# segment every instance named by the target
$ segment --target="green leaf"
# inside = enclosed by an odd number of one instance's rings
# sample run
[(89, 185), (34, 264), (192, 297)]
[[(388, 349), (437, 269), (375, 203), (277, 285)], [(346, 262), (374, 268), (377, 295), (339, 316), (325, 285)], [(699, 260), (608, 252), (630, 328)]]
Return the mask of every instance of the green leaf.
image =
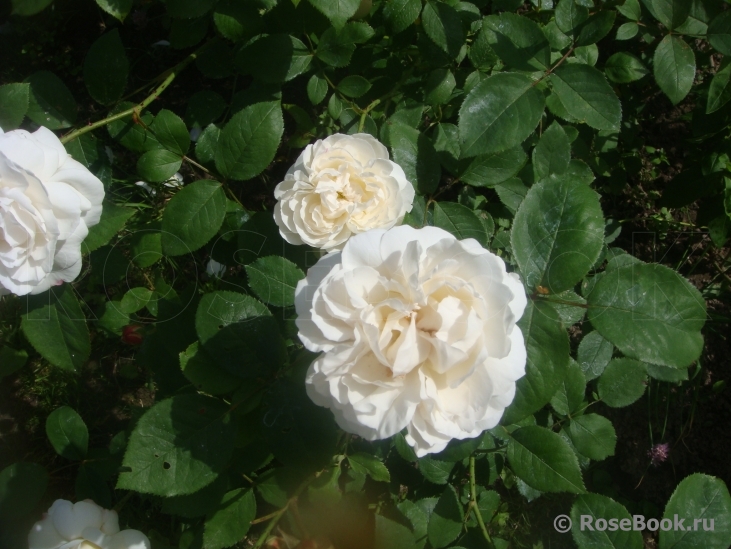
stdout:
[(307, 91), (308, 97), (313, 105), (317, 105), (323, 101), (327, 94), (329, 87), (324, 75), (320, 73), (315, 73), (310, 78), (307, 85)]
[(189, 126), (197, 126), (201, 128), (205, 128), (220, 117), (224, 112), (227, 106), (226, 102), (221, 95), (210, 90), (203, 90), (192, 95), (188, 101), (185, 116), (185, 123)]
[(731, 55), (731, 12), (727, 10), (717, 15), (711, 22), (708, 27), (707, 34), (707, 38), (710, 44), (718, 51), (725, 55)]
[(78, 502), (84, 499), (91, 499), (98, 505), (104, 508), (112, 507), (111, 492), (107, 483), (101, 473), (91, 464), (84, 464), (79, 467), (75, 482), (75, 495)]
[(72, 408), (68, 406), (63, 406), (53, 411), (47, 418), (45, 426), (47, 436), (56, 453), (67, 459), (77, 461), (85, 458), (88, 451), (89, 435), (87, 427), (80, 415)]
[(87, 236), (83, 243), (82, 251), (87, 252), (91, 252), (110, 242), (113, 237), (122, 229), (130, 218), (136, 213), (136, 209), (116, 205), (110, 202), (104, 204), (100, 220), (98, 224), (91, 227)]
[(622, 114), (621, 105), (619, 100), (601, 72), (594, 68), (584, 64), (563, 64), (555, 70), (550, 79), (555, 91), (564, 107), (570, 115), (596, 129), (601, 130), (619, 130)]
[(406, 176), (420, 194), (430, 194), (435, 191), (439, 183), (441, 172), (438, 156), (431, 141), (421, 132), (404, 124), (396, 123), (391, 126), (388, 131), (389, 140), (391, 144), (393, 159), (403, 169)]
[(181, 394), (157, 403), (143, 414), (130, 436), (122, 467), (129, 468), (119, 475), (117, 488), (168, 497), (193, 493), (214, 481), (223, 470), (232, 452), (237, 432), (228, 413), (229, 407), (219, 400), (197, 394)]
[(379, 459), (372, 455), (361, 452), (348, 456), (348, 460), (351, 467), (356, 471), (371, 476), (375, 481), (382, 482), (390, 482), (390, 474), (387, 468)]
[(693, 549), (697, 548), (722, 549), (731, 545), (731, 498), (727, 487), (723, 480), (705, 474), (695, 473), (682, 480), (670, 498), (662, 516), (676, 524), (677, 519), (687, 519), (682, 529), (661, 530), (659, 534), (659, 549)]
[[(632, 517), (624, 506), (603, 495), (589, 493), (580, 495), (573, 504), (570, 515), (573, 522), (572, 535), (579, 548), (608, 549), (643, 549), (644, 545), (642, 534), (639, 530), (632, 530)], [(581, 528), (582, 517), (591, 516), (593, 525), (599, 519), (616, 522), (619, 528), (612, 526), (602, 530), (585, 528)]]
[(130, 319), (128, 314), (122, 312), (121, 301), (107, 301), (105, 304), (104, 311), (99, 318), (98, 326), (114, 335), (121, 336), (123, 328), (129, 324), (130, 324)]
[(669, 367), (650, 364), (646, 364), (647, 373), (651, 377), (658, 380), (674, 383), (687, 380), (689, 378), (687, 369), (678, 369)]
[(223, 223), (226, 212), (226, 198), (220, 183), (212, 180), (201, 180), (183, 187), (169, 202), (164, 210), (162, 224), (162, 244), (164, 252), (168, 255), (181, 255), (191, 253), (206, 244), (210, 239), (214, 237)]
[(276, 458), (284, 464), (296, 468), (306, 469), (312, 471), (321, 469), (331, 462), (338, 439), (338, 430), (331, 412), (326, 408), (316, 405), (307, 395), (304, 383), (298, 383), (285, 379), (281, 379), (272, 385), (265, 397), (261, 427), (270, 449)]
[(186, 518), (196, 518), (214, 512), (219, 506), (226, 492), (229, 483), (226, 475), (219, 475), (214, 482), (197, 491), (192, 494), (167, 498), (162, 499), (162, 511), (164, 514), (180, 516)]
[(456, 86), (456, 81), (451, 71), (443, 68), (431, 71), (424, 84), (424, 101), (430, 105), (437, 105), (446, 104), (449, 100), (453, 91)]
[(26, 462), (18, 462), (5, 467), (0, 473), (0, 518), (0, 522), (9, 521), (16, 519), (26, 520), (28, 515), (34, 511), (45, 493), (49, 478), (47, 471), (39, 464)]
[(484, 18), (482, 30), (491, 48), (507, 66), (518, 70), (527, 71), (545, 70), (550, 67), (550, 45), (539, 25), (535, 22), (525, 17), (511, 13), (505, 12), (499, 15), (491, 15)]
[(581, 369), (576, 361), (570, 359), (567, 371), (565, 376), (561, 381), (558, 389), (550, 401), (552, 407), (561, 415), (567, 415), (578, 410), (584, 399), (586, 388), (586, 380)]
[(681, 25), (688, 17), (692, 2), (685, 0), (651, 0), (653, 15), (666, 27), (671, 31)]
[(268, 308), (263, 304), (250, 296), (228, 291), (206, 293), (201, 300), (196, 313), (195, 325), (198, 336), (205, 349), (220, 366), (231, 373), (243, 378), (254, 378), (266, 375), (286, 363), (287, 358), (286, 349), (275, 320)]
[(614, 82), (621, 83), (629, 83), (640, 79), (649, 73), (649, 71), (638, 58), (631, 54), (624, 52), (619, 52), (612, 55), (607, 61), (605, 65), (605, 73), (608, 79)]
[(27, 312), (22, 315), (21, 329), (32, 346), (47, 360), (52, 364), (66, 370), (78, 371), (87, 360), (90, 353), (90, 339), (85, 317), (70, 285), (66, 284), (56, 287), (44, 293), (27, 297)]
[(683, 368), (688, 366), (699, 357), (703, 346), (703, 337), (700, 332), (706, 320), (706, 305), (698, 290), (676, 272), (659, 264), (632, 264), (609, 271), (601, 277), (587, 297), (589, 306), (588, 317), (594, 327), (626, 356), (654, 364)]
[(552, 174), (562, 174), (567, 170), (571, 159), (571, 146), (567, 135), (559, 123), (555, 121), (545, 130), (533, 152), (532, 162), (534, 170), (535, 178), (538, 181)]
[(565, 34), (572, 35), (576, 33), (580, 27), (588, 17), (589, 12), (587, 8), (579, 5), (573, 0), (559, 0), (555, 10), (555, 22), (559, 29)]
[(234, 545), (243, 539), (248, 532), (252, 521), (256, 518), (257, 507), (256, 500), (253, 490), (241, 488), (226, 493), (219, 507), (206, 517), (203, 536), (203, 549), (223, 549)]
[(258, 80), (268, 83), (279, 83), (291, 80), (306, 71), (312, 60), (312, 55), (307, 47), (298, 39), (287, 34), (273, 34), (265, 37), (259, 38), (241, 50), (236, 56), (236, 64), (243, 72), (251, 74)]
[(247, 40), (251, 38), (260, 32), (263, 26), (259, 11), (254, 3), (244, 3), (234, 0), (222, 0), (216, 6), (213, 15), (213, 19), (217, 29), (224, 37), (235, 42)]
[(615, 430), (610, 420), (598, 414), (585, 414), (571, 419), (568, 426), (567, 433), (577, 451), (590, 459), (599, 461), (614, 455), (617, 437)]
[(612, 358), (614, 346), (597, 331), (593, 331), (582, 338), (577, 351), (577, 361), (588, 382), (600, 376)]
[(503, 424), (515, 423), (543, 407), (554, 396), (566, 374), (566, 370), (569, 364), (569, 341), (567, 332), (562, 327), (558, 315), (550, 305), (544, 302), (537, 301), (529, 303), (518, 325), (524, 336), (527, 353), (526, 375), (516, 382), (516, 395), (512, 404), (508, 407), (502, 420)]
[[(125, 147), (135, 152), (141, 153), (150, 150), (160, 148), (161, 146), (152, 134), (139, 124), (134, 123), (131, 117), (126, 117), (125, 119), (113, 121), (107, 127), (110, 136), (115, 140)], [(124, 101), (117, 104), (109, 113), (110, 116), (134, 107), (134, 103)], [(149, 126), (153, 120), (153, 116), (149, 113), (143, 113), (140, 119), (145, 126)]]
[(14, 373), (20, 369), (26, 364), (28, 357), (28, 353), (23, 350), (18, 351), (6, 345), (0, 348), (0, 380)]
[(372, 86), (370, 82), (364, 77), (357, 75), (350, 75), (342, 79), (337, 86), (337, 88), (344, 96), (356, 98), (361, 96), (368, 92)]
[(214, 124), (211, 124), (206, 127), (199, 137), (195, 147), (196, 156), (201, 163), (208, 164), (213, 164), (215, 161), (215, 156), (221, 132), (220, 128)]
[(261, 258), (246, 266), (246, 270), (251, 288), (263, 302), (279, 307), (294, 306), (295, 290), (298, 282), (305, 277), (305, 273), (289, 260), (279, 256), (270, 256)]
[(189, 19), (200, 17), (209, 11), (217, 1), (215, 0), (167, 0), (166, 5), (167, 11), (170, 16), (173, 17)]
[(216, 166), (223, 175), (230, 178), (240, 180), (247, 180), (253, 178), (264, 170), (274, 158), (284, 130), (283, 118), (279, 102), (264, 102), (248, 106), (233, 116), (223, 129), (219, 139), (215, 158)]
[(407, 527), (386, 518), (380, 515), (375, 515), (375, 536), (373, 549), (416, 549), (418, 546), (411, 531)]
[(706, 114), (710, 114), (717, 111), (725, 105), (731, 98), (731, 62), (728, 58), (724, 58), (718, 70), (712, 79), (708, 93), (706, 108)]
[(434, 203), (433, 218), (433, 224), (438, 227), (443, 229), (452, 234), (457, 238), (461, 240), (471, 238), (477, 240), (481, 245), (486, 247), (488, 236), (483, 225), (475, 212), (460, 204), (452, 202), (440, 202)]
[(150, 126), (150, 128), (158, 142), (169, 151), (181, 156), (187, 153), (190, 143), (190, 136), (185, 124), (182, 119), (172, 112), (166, 109), (161, 109)]
[(433, 548), (438, 549), (445, 547), (458, 537), (462, 529), (462, 523), (464, 515), (464, 511), (461, 505), (455, 489), (449, 484), (440, 497), (428, 522), (428, 539), (430, 544)]
[(576, 40), (576, 46), (585, 46), (596, 43), (607, 35), (613, 27), (616, 16), (616, 12), (612, 10), (606, 10), (597, 12), (586, 20), (581, 27), (579, 34)]
[(96, 0), (97, 5), (104, 11), (119, 20), (123, 22), (124, 20), (131, 10), (133, 5), (133, 0)]
[(138, 159), (137, 166), (137, 171), (144, 180), (151, 182), (159, 182), (166, 181), (172, 177), (180, 168), (182, 164), (182, 156), (176, 153), (163, 149), (154, 149), (145, 153)]
[(71, 93), (61, 79), (51, 72), (47, 71), (39, 71), (24, 80), (30, 84), (29, 105), (27, 115), (33, 122), (53, 130), (63, 129), (73, 126), (77, 118), (77, 105)]
[(474, 87), (465, 99), (460, 109), (459, 118), (460, 143), (463, 157), (468, 157), (504, 151), (520, 144), (533, 132), (541, 118), (545, 104), (545, 97), (533, 84), (532, 80), (524, 75), (516, 73), (499, 73), (484, 80)]
[(434, 43), (451, 57), (456, 58), (459, 54), (465, 39), (461, 18), (456, 10), (446, 3), (433, 0), (427, 0), (421, 15), (423, 28), (427, 35)]
[(507, 456), (514, 473), (530, 486), (542, 492), (567, 492), (579, 494), (585, 492), (584, 484), (576, 456), (567, 442), (557, 434), (545, 428), (537, 426), (526, 426), (511, 433), (507, 448)]
[(599, 256), (604, 240), (604, 221), (597, 193), (580, 181), (572, 179), (561, 179), (556, 181), (539, 182), (531, 188), (516, 214), (511, 235), (511, 241), (515, 256), (526, 284), (530, 288), (544, 287), (554, 294), (571, 288), (587, 274)]
[(692, 49), (681, 38), (671, 35), (666, 35), (656, 49), (653, 59), (655, 79), (660, 88), (669, 98), (673, 104), (677, 104), (686, 97), (692, 86), (695, 76), (695, 57)]
[(113, 29), (96, 40), (89, 49), (85, 58), (83, 68), (84, 82), (92, 98), (96, 101), (105, 105), (113, 103), (121, 98), (126, 87), (129, 68), (129, 62), (126, 55), (124, 46), (120, 38), (118, 29)]
[(147, 288), (141, 287), (135, 287), (126, 292), (121, 301), (121, 309), (123, 313), (130, 314), (137, 312), (147, 306), (149, 302), (153, 299), (153, 292)]
[(384, 19), (394, 35), (404, 31), (418, 18), (422, 8), (422, 4), (421, 0), (393, 0), (384, 4), (383, 15)]
[(425, 456), (425, 457), (418, 459), (418, 467), (423, 476), (430, 482), (436, 484), (443, 485), (447, 483), (456, 462), (445, 461), (439, 460), (429, 456)]
[(0, 128), (6, 131), (10, 131), (19, 127), (23, 120), (29, 108), (30, 83), (12, 83), (0, 86)]
[(628, 358), (619, 358), (611, 360), (600, 378), (597, 387), (600, 398), (610, 407), (625, 407), (637, 401), (645, 392), (647, 379), (646, 370), (644, 363)]
[(12, 0), (12, 14), (22, 16), (29, 16), (37, 14), (46, 8), (54, 0)]
[(311, 4), (328, 18), (336, 29), (341, 29), (350, 18), (357, 12), (360, 5), (360, 0), (308, 0)]
[(623, 24), (618, 28), (616, 36), (616, 40), (628, 40), (634, 38), (638, 34), (639, 30), (639, 24), (632, 22), (628, 22)]
[(624, 4), (617, 6), (616, 8), (618, 12), (625, 16), (625, 17), (634, 21), (639, 21), (641, 17), (641, 8), (639, 0), (625, 0)]
[(150, 228), (138, 228), (131, 237), (130, 248), (132, 256), (132, 261), (140, 267), (145, 268), (150, 267), (162, 258), (162, 236), (160, 230), (161, 223), (157, 222), (146, 226)]
[(549, 300), (558, 313), (565, 327), (568, 327), (582, 320), (586, 311), (586, 300), (571, 290), (568, 290), (551, 297), (558, 299), (558, 302), (550, 297)]
[(212, 358), (204, 349), (200, 348), (198, 342), (194, 342), (184, 352), (180, 353), (180, 365), (184, 376), (194, 385), (196, 389), (212, 395), (226, 394), (232, 392), (241, 384), (242, 380), (218, 366)]
[(506, 181), (518, 174), (525, 165), (528, 157), (520, 145), (501, 152), (478, 156), (469, 162), (464, 170), (459, 174), (460, 180), (470, 185), (478, 187), (493, 187)]

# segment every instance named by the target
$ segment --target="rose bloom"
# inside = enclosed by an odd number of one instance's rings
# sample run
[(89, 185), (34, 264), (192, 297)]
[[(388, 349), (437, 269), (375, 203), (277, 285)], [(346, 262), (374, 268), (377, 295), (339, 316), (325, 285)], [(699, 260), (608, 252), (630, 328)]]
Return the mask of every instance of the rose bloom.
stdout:
[(507, 273), (503, 260), (480, 246), (474, 239), (458, 240), (448, 232), (433, 226), (417, 229), (405, 225), (387, 230), (372, 230), (350, 239), (341, 252), (331, 253), (320, 259), (296, 288), (299, 337), (309, 351), (323, 353), (311, 364), (307, 376), (307, 391), (313, 402), (331, 409), (340, 427), (370, 440), (387, 438), (407, 428), (406, 439), (419, 457), (443, 450), (451, 439), (473, 438), (496, 425), (515, 394), (515, 382), (525, 374), (526, 352), (523, 336), (516, 324), (528, 302), (518, 275)]
[(306, 244), (329, 251), (341, 249), (350, 236), (375, 228), (388, 229), (402, 222), (406, 213), (411, 211), (415, 194), (413, 186), (407, 179), (401, 167), (392, 161), (385, 146), (368, 134), (343, 135), (335, 134), (307, 146), (275, 190), (276, 203), (274, 216), (284, 240), (293, 244)]
[(150, 540), (143, 533), (136, 530), (119, 530), (117, 511), (104, 509), (89, 499), (75, 503), (65, 500), (56, 500), (43, 518), (32, 527), (28, 537), (29, 549), (151, 549)]
[(10, 293), (21, 295), (42, 293), (54, 285), (72, 281), (79, 275), (82, 266), (81, 244), (88, 234), (88, 228), (99, 222), (105, 192), (101, 181), (80, 163), (70, 157), (57, 137), (48, 129), (41, 127), (35, 133), (19, 130), (4, 133), (0, 129), (0, 295)]

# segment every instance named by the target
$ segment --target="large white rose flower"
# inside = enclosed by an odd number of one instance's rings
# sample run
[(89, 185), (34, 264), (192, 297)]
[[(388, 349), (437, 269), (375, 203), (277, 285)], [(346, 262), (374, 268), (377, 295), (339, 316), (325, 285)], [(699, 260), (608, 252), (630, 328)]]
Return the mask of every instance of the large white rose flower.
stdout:
[(376, 228), (387, 229), (401, 223), (406, 213), (412, 209), (415, 192), (400, 166), (389, 159), (387, 148), (369, 134), (335, 134), (307, 146), (275, 190), (276, 203), (274, 216), (284, 239), (293, 244), (306, 244), (329, 251), (341, 249), (350, 236)]
[(443, 450), (451, 439), (473, 438), (498, 423), (505, 408), (514, 399), (516, 381), (525, 374), (526, 351), (522, 333), (516, 325), (527, 303), (525, 292), (516, 274), (507, 274), (504, 262), (472, 239), (458, 240), (446, 231), (433, 227), (418, 229), (402, 226), (387, 230), (373, 230), (350, 239), (342, 251), (323, 256), (296, 288), (297, 323), (300, 339), (309, 350), (324, 353), (311, 364), (307, 377), (307, 391), (314, 403), (331, 408), (340, 427), (370, 440), (387, 438), (407, 428), (407, 440), (419, 457)]
[(73, 281), (79, 274), (82, 266), (81, 243), (87, 235), (89, 227), (99, 222), (104, 194), (103, 183), (85, 167), (70, 157), (56, 135), (42, 126), (34, 134), (20, 129), (5, 133), (0, 129), (0, 294), (13, 293), (17, 295), (38, 294), (57, 284)]
[(75, 503), (65, 500), (56, 500), (43, 518), (32, 527), (28, 537), (29, 549), (151, 549), (150, 541), (142, 532), (132, 529), (120, 531), (116, 511), (104, 509), (89, 499)]

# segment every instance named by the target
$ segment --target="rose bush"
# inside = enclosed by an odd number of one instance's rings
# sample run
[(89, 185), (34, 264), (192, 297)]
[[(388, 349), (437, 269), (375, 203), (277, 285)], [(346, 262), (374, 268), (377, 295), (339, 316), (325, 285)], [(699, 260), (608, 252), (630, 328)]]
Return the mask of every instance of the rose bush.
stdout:
[[(147, 534), (154, 548), (205, 549), (329, 546), (339, 549), (467, 549), (535, 547), (595, 547), (724, 548), (731, 544), (731, 498), (721, 478), (692, 474), (700, 470), (725, 478), (724, 388), (728, 299), (731, 169), (728, 152), (731, 117), (731, 10), (720, 0), (11, 0), (0, 29), (4, 78), (0, 93), (0, 227), (0, 368), (0, 429), (11, 464), (0, 463), (0, 547), (24, 548), (31, 527), (58, 496), (120, 510), (120, 521)], [(637, 513), (666, 518), (698, 516), (715, 520), (715, 531), (581, 531), (581, 515), (620, 521)], [(96, 519), (68, 532), (46, 517), (33, 540), (86, 549), (127, 542)], [(573, 534), (558, 534), (550, 523), (557, 514), (571, 515)]]
[(415, 193), (413, 186), (407, 179), (402, 168), (390, 159), (386, 147), (369, 134), (359, 133), (351, 136), (336, 134), (307, 146), (287, 173), (284, 180), (275, 189), (276, 206), (273, 214), (285, 241), (295, 244), (305, 244), (326, 250), (340, 249), (351, 235), (359, 234), (371, 229), (387, 229), (402, 222), (406, 213), (411, 211)]
[(507, 273), (504, 261), (479, 245), (474, 239), (459, 240), (444, 230), (433, 227), (417, 229), (405, 226), (386, 230), (372, 230), (351, 238), (340, 253), (331, 253), (320, 260), (299, 283), (296, 292), (297, 323), (300, 339), (311, 352), (325, 352), (311, 364), (307, 378), (309, 396), (318, 404), (331, 408), (340, 427), (370, 440), (389, 438), (407, 427), (407, 439), (419, 457), (443, 450), (452, 439), (473, 438), (498, 424), (504, 410), (514, 398), (516, 381), (525, 374), (526, 351), (522, 333), (516, 325), (526, 306), (526, 294), (517, 275)]
[(90, 500), (79, 501), (75, 503), (65, 500), (56, 500), (49, 509), (43, 519), (35, 524), (28, 535), (28, 549), (151, 549), (150, 541), (142, 532), (135, 530), (120, 530), (117, 511), (104, 509)]
[(70, 156), (54, 133), (42, 127), (32, 133), (20, 129), (5, 133), (0, 129), (0, 293), (13, 293), (17, 295), (38, 294), (59, 283), (72, 281), (79, 275), (82, 265), (81, 244), (88, 234), (88, 229), (99, 222), (104, 194), (103, 183), (85, 167)]

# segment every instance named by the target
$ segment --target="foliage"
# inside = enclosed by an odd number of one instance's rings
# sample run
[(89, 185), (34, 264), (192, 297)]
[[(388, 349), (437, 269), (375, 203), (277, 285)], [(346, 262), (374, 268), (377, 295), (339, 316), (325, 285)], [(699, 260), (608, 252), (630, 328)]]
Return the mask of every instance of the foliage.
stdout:
[[(724, 246), (731, 230), (731, 169), (727, 144), (731, 115), (731, 13), (721, 0), (533, 0), (525, 3), (508, 0), (151, 0), (85, 0), (82, 7), (104, 23), (104, 31), (90, 44), (79, 72), (83, 87), (48, 70), (31, 70), (0, 87), (0, 125), (5, 131), (42, 125), (60, 132), (69, 153), (103, 180), (107, 193), (103, 217), (84, 242), (86, 269), (79, 281), (34, 297), (2, 297), (19, 305), (0, 347), (0, 377), (12, 375), (32, 357), (78, 373), (103, 341), (116, 342), (127, 324), (143, 325), (136, 361), (150, 374), (157, 396), (110, 445), (89, 438), (88, 418), (66, 405), (50, 413), (45, 429), (54, 451), (75, 465), (77, 496), (117, 502), (132, 493), (149, 515), (134, 517), (158, 547), (227, 548), (246, 538), (258, 549), (279, 525), (295, 538), (324, 536), (342, 544), (337, 522), (367, 524), (365, 541), (378, 548), (505, 547), (526, 542), (511, 528), (516, 502), (567, 493), (577, 547), (642, 547), (640, 532), (578, 530), (582, 514), (608, 520), (629, 518), (628, 504), (601, 493), (590, 480), (595, 464), (613, 455), (620, 430), (601, 411), (630, 405), (644, 395), (649, 377), (672, 382), (684, 379), (702, 354), (706, 303), (700, 292), (674, 269), (641, 261), (612, 245), (618, 226), (602, 211), (643, 168), (644, 147), (638, 134), (648, 100), (693, 105), (690, 162), (662, 190), (661, 205), (672, 210), (698, 205), (696, 227), (707, 229), (716, 248)], [(273, 189), (306, 143), (337, 133), (369, 133), (384, 143), (416, 189), (418, 198), (404, 222), (415, 227), (433, 225), (494, 250), (520, 275), (530, 299), (521, 323), (529, 361), (502, 423), (473, 440), (453, 441), (444, 452), (417, 460), (402, 436), (370, 443), (339, 431), (329, 411), (315, 405), (305, 393), (304, 376), (314, 357), (298, 341), (293, 308), (295, 288), (320, 251), (285, 243), (272, 219)], [(731, 500), (722, 480), (698, 473), (681, 481), (661, 516), (715, 519), (715, 532), (660, 532), (658, 547), (727, 547), (731, 541)], [(40, 465), (20, 461), (0, 470), (0, 530), (37, 509), (49, 476)], [(169, 30), (169, 69), (154, 78), (143, 67), (153, 53), (134, 50), (136, 19), (160, 18)], [(62, 0), (13, 0), (13, 23), (48, 18)], [(194, 72), (182, 102), (165, 102), (176, 79)], [(203, 274), (210, 259), (226, 266), (222, 277)], [(166, 530), (150, 517), (172, 516), (177, 528)], [(180, 189), (169, 181), (180, 170), (189, 182)], [(131, 183), (144, 179), (150, 192)]]

